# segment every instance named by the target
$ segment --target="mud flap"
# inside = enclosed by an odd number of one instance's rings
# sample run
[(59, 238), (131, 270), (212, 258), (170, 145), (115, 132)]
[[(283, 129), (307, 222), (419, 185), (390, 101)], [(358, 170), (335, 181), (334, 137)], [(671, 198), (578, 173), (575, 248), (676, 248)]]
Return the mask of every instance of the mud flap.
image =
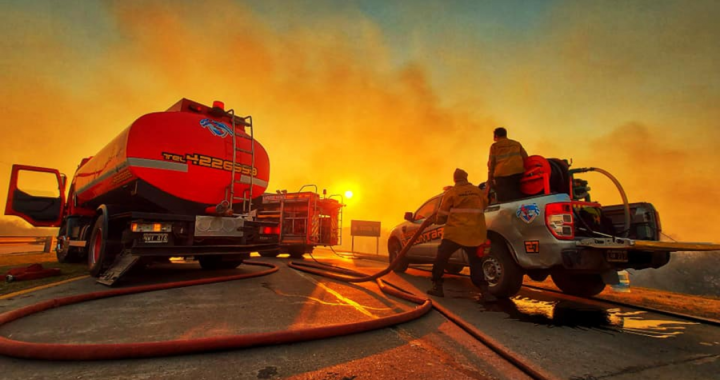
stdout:
[(117, 281), (138, 261), (140, 257), (136, 255), (132, 255), (129, 250), (124, 250), (121, 254), (117, 256), (112, 265), (98, 279), (96, 282), (107, 286), (112, 286)]

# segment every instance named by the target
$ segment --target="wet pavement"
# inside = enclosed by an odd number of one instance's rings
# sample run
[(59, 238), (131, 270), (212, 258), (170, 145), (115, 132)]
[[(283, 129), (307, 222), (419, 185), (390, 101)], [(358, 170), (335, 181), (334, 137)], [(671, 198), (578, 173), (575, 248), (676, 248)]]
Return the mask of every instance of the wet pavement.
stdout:
[[(412, 304), (383, 295), (373, 283), (347, 284), (292, 270), (286, 266), (286, 256), (273, 259), (259, 258), (253, 260), (279, 264), (279, 273), (245, 280), (105, 299), (43, 312), (0, 328), (0, 334), (14, 339), (41, 342), (85, 343), (151, 341), (274, 331), (374, 319), (414, 308)], [(466, 277), (447, 276), (445, 297), (436, 300), (488, 335), (545, 370), (565, 379), (710, 379), (720, 372), (720, 328), (601, 302), (524, 288), (517, 297), (487, 306), (476, 302), (477, 292)], [(519, 371), (434, 311), (418, 320), (377, 331), (311, 342), (152, 359), (69, 363), (23, 360), (0, 357), (1, 379), (80, 378), (208, 378), (268, 379), (279, 378), (318, 379), (445, 379), (526, 378)], [(133, 273), (120, 287), (260, 270), (264, 268), (241, 265), (237, 270), (209, 272), (199, 270), (195, 263), (162, 265)], [(51, 298), (107, 289), (86, 279), (0, 302), (0, 313)], [(406, 274), (388, 276), (391, 282), (421, 294), (429, 286), (428, 272), (410, 268)], [(373, 274), (383, 267), (385, 262), (341, 259), (331, 253), (319, 251), (316, 259)]]
[[(438, 301), (512, 350), (522, 354), (550, 372), (567, 379), (715, 379), (720, 369), (720, 327), (690, 321), (612, 304), (524, 287), (517, 296), (494, 304), (480, 304), (475, 301), (477, 294), (471, 287), (469, 279), (457, 275), (446, 279), (446, 297)], [(429, 276), (426, 270), (410, 269), (404, 276), (419, 287), (430, 282), (419, 277)], [(474, 308), (467, 306), (474, 302)]]

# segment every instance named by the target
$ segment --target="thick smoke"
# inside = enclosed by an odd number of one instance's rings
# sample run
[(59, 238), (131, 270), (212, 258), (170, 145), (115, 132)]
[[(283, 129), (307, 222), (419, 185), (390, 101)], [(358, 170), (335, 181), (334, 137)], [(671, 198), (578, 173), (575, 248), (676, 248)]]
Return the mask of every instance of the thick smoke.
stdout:
[[(352, 190), (356, 196), (346, 201), (345, 219), (380, 220), (385, 230), (400, 222), (404, 211), (411, 211), (452, 181), (451, 173), (457, 166), (467, 170), (473, 183), (484, 182), (492, 128), (503, 125), (534, 154), (575, 159), (575, 166), (598, 166), (613, 172), (625, 186), (632, 201), (651, 201), (661, 212), (666, 233), (683, 240), (720, 240), (711, 213), (718, 191), (718, 88), (718, 25), (712, 16), (718, 5), (699, 1), (692, 4), (621, 2), (619, 7), (568, 3), (550, 9), (530, 39), (516, 39), (503, 46), (470, 43), (479, 31), (454, 29), (453, 51), (432, 45), (422, 33), (443, 33), (441, 28), (425, 28), (413, 34), (412, 59), (398, 60), (398, 51), (407, 47), (389, 43), (391, 31), (351, 5), (336, 7), (318, 17), (295, 17), (302, 5), (268, 5), (263, 13), (232, 1), (214, 1), (205, 3), (120, 1), (104, 3), (65, 14), (63, 6), (50, 5), (53, 17), (32, 8), (10, 7), (0, 15), (0, 29), (6, 37), (0, 43), (0, 110), (2, 114), (0, 148), (0, 178), (9, 178), (10, 162), (57, 167), (71, 176), (81, 158), (92, 155), (141, 114), (165, 109), (183, 96), (208, 104), (218, 98), (242, 115), (254, 115), (256, 136), (271, 156), (270, 190), (295, 190), (312, 182), (332, 195)], [(620, 202), (609, 182), (598, 175), (589, 178), (595, 198), (605, 203)]]

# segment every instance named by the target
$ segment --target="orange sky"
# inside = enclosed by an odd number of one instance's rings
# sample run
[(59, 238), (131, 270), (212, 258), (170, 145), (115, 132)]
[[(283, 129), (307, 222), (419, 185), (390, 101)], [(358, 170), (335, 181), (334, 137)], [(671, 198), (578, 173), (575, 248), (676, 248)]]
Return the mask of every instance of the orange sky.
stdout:
[[(619, 2), (620, 6), (550, 2), (520, 25), (514, 14), (497, 13), (498, 18), (463, 18), (461, 5), (399, 4), (369, 10), (355, 2), (320, 2), (322, 11), (313, 12), (313, 3), (299, 2), (288, 5), (271, 1), (259, 6), (219, 0), (200, 6), (184, 2), (105, 2), (68, 9), (10, 4), (0, 16), (0, 30), (6, 37), (0, 47), (0, 178), (7, 183), (11, 163), (56, 167), (71, 175), (82, 157), (92, 155), (140, 115), (165, 109), (183, 96), (207, 104), (217, 99), (242, 114), (254, 116), (256, 138), (266, 147), (271, 159), (270, 189), (296, 190), (311, 182), (333, 194), (352, 190), (355, 195), (348, 203), (344, 219), (380, 220), (386, 229), (402, 221), (402, 215), (450, 184), (455, 167), (467, 169), (472, 183), (485, 181), (487, 155), (494, 127), (503, 126), (533, 154), (573, 159), (574, 167), (597, 166), (614, 173), (624, 185), (631, 201), (651, 201), (661, 212), (666, 233), (683, 240), (720, 241), (713, 206), (720, 192), (718, 145), (720, 141), (720, 75), (720, 28), (716, 22), (720, 7), (715, 2)], [(598, 174), (587, 174), (595, 199), (608, 204), (620, 202), (610, 182)], [(6, 185), (1, 186), (0, 198), (6, 198)], [(0, 226), (13, 218), (1, 217)]]

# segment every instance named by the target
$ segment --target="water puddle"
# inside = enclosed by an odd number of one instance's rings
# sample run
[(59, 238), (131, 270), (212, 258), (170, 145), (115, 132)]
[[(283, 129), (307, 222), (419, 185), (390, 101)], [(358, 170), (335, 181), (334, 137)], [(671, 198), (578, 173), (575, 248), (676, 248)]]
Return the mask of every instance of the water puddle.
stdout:
[(695, 325), (699, 323), (671, 320), (645, 319), (646, 311), (628, 311), (624, 312), (618, 308), (606, 308), (596, 305), (564, 300), (543, 301), (520, 295), (485, 307), (486, 311), (506, 313), (512, 319), (549, 327), (564, 327), (626, 333), (661, 339), (674, 337), (683, 333), (687, 325)]

